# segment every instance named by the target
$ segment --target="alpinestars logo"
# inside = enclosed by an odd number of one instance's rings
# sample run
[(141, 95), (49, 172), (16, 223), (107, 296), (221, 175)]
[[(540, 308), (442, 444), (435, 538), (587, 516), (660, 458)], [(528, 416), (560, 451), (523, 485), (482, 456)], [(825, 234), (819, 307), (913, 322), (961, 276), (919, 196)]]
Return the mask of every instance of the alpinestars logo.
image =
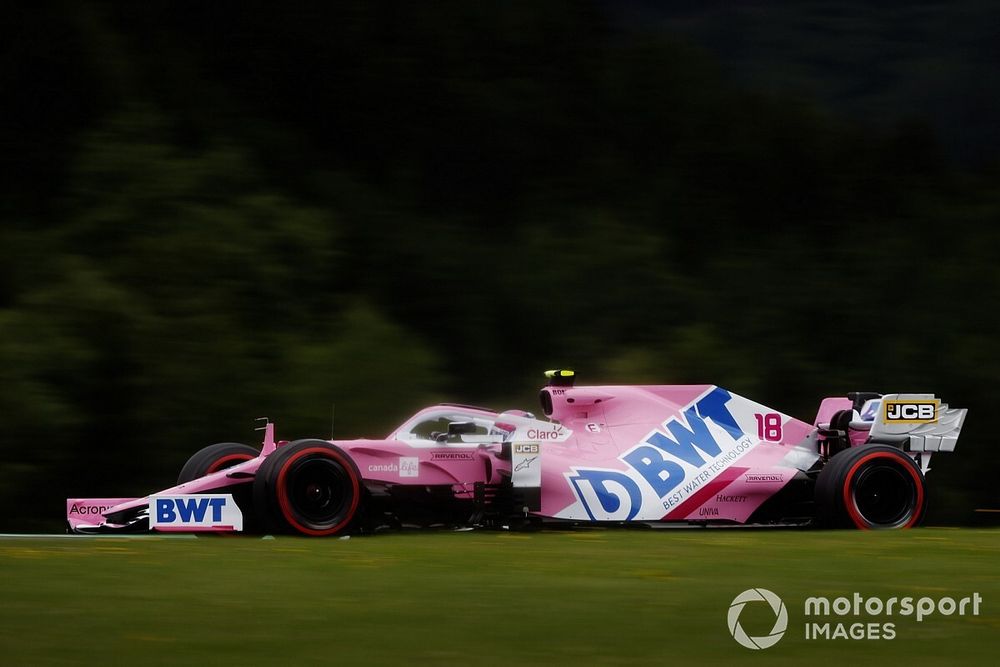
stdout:
[[(755, 588), (744, 591), (734, 598), (729, 609), (727, 618), (729, 630), (734, 639), (741, 645), (749, 649), (755, 650), (768, 648), (774, 645), (783, 637), (788, 625), (788, 616), (786, 608), (781, 598), (771, 591), (763, 588)], [(770, 606), (775, 615), (775, 623), (768, 635), (755, 637), (748, 636), (740, 624), (739, 619), (744, 607), (751, 602), (765, 602)]]

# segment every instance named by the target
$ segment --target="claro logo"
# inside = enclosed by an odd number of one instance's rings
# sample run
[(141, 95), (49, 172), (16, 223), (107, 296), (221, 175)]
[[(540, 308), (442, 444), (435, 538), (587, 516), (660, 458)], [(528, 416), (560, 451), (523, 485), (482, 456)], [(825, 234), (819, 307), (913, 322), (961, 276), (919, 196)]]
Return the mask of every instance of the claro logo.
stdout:
[(539, 440), (543, 441), (548, 440), (556, 440), (563, 434), (563, 430), (561, 426), (556, 426), (549, 430), (532, 428), (527, 431), (527, 438), (531, 440)]

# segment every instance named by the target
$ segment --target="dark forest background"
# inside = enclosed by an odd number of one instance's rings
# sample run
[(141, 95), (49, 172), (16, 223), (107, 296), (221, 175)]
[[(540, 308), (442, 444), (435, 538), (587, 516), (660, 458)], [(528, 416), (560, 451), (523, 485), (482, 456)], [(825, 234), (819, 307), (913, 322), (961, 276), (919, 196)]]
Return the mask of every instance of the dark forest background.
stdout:
[(533, 409), (544, 368), (575, 367), (584, 383), (714, 382), (811, 422), (821, 397), (853, 390), (931, 391), (971, 413), (957, 453), (936, 457), (931, 475), (931, 523), (996, 522), (974, 509), (1000, 506), (994, 478), (1000, 462), (991, 416), (999, 404), (1000, 184), (1000, 10), (980, 3), (739, 3), (738, 8), (645, 2), (343, 2), (319, 4), (141, 2), (8, 5), (0, 24), (0, 491), (5, 529), (59, 529), (65, 496), (141, 495), (170, 484), (191, 452), (216, 440), (255, 441), (253, 417), (276, 419), (280, 437), (329, 436), (334, 403), (337, 437), (384, 435), (415, 408), (440, 399)]

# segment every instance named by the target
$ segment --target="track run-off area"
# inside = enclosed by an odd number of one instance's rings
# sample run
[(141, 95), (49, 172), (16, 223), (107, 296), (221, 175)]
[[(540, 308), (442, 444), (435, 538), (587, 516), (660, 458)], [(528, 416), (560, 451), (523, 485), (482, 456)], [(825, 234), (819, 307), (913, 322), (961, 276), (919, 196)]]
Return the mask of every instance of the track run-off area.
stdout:
[[(477, 531), (403, 531), (346, 539), (232, 537), (0, 536), (0, 578), (5, 597), (0, 609), (0, 657), (9, 665), (242, 663), (247, 664), (490, 664), (547, 665), (567, 663), (620, 665), (717, 664), (738, 661), (795, 665), (861, 660), (866, 664), (994, 664), (1000, 648), (1000, 529), (921, 529), (887, 532), (779, 530), (635, 530), (595, 529), (530, 533)], [(728, 618), (730, 605), (741, 592), (757, 587), (775, 593), (787, 608), (787, 626), (779, 642), (764, 650), (746, 649), (733, 639)], [(765, 603), (748, 603), (737, 621), (748, 636), (763, 636), (775, 630), (776, 616)], [(873, 612), (873, 601), (931, 599), (936, 609), (918, 621), (915, 614)], [(807, 599), (855, 600), (862, 606), (844, 613), (807, 614)], [(974, 615), (969, 604), (960, 615), (956, 603), (975, 594), (982, 598)]]

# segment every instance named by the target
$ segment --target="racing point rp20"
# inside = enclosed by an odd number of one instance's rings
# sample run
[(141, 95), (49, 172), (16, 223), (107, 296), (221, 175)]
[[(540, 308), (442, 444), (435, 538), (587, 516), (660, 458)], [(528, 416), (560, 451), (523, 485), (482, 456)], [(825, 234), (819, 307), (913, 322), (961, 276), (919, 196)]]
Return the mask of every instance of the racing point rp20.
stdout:
[(176, 485), (142, 498), (76, 498), (67, 500), (67, 522), (73, 532), (223, 532), (286, 533), (317, 536), (372, 532), (389, 525), (523, 527), (547, 524), (653, 524), (907, 528), (919, 524), (927, 509), (925, 478), (933, 454), (954, 451), (967, 410), (951, 408), (931, 393), (855, 393), (822, 399), (812, 425), (713, 385), (574, 386), (573, 371), (550, 371), (540, 397), (544, 419), (522, 410), (497, 411), (458, 404), (438, 404), (419, 411), (382, 439), (275, 441), (275, 424), (267, 423), (261, 448), (230, 442), (211, 445), (195, 453), (181, 469)]

